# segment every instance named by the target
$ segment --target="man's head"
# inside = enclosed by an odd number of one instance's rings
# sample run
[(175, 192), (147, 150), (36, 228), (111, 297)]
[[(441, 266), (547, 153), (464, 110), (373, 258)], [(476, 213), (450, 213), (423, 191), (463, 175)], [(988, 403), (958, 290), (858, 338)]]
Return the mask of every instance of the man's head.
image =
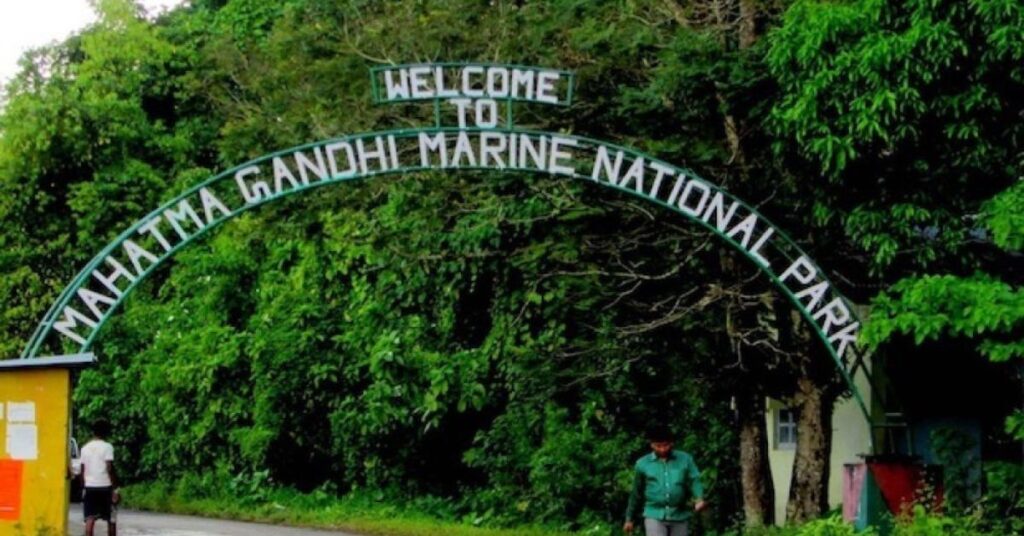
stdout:
[(670, 430), (666, 427), (658, 427), (649, 431), (648, 438), (652, 450), (659, 458), (667, 458), (671, 452), (674, 446), (674, 437)]
[(92, 423), (92, 431), (94, 436), (101, 439), (105, 439), (109, 438), (111, 431), (111, 426), (108, 420), (102, 419), (98, 419)]

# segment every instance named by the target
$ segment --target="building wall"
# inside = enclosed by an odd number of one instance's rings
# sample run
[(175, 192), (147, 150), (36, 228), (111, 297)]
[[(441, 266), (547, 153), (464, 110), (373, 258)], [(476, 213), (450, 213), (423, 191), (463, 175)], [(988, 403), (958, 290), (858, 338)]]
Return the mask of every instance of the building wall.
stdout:
[(776, 412), (786, 406), (782, 402), (768, 398), (765, 412), (768, 443), (769, 464), (772, 476), (775, 494), (775, 516), (776, 524), (783, 525), (785, 520), (785, 514), (792, 474), (795, 451), (790, 449), (779, 449), (777, 435), (775, 426)]
[(0, 446), (0, 536), (66, 535), (68, 499), (68, 453), (69, 371), (62, 369), (0, 371), (0, 402), (3, 406), (3, 412), (0, 416), (0, 434), (5, 440)]
[[(858, 455), (869, 453), (870, 447), (871, 427), (866, 421), (855, 400), (851, 397), (839, 401), (834, 410), (832, 420), (832, 448), (830, 460), (830, 473), (828, 491), (828, 501), (831, 508), (842, 506), (842, 492), (843, 464), (863, 461)], [(777, 524), (782, 525), (785, 521), (785, 515), (792, 474), (795, 451), (791, 449), (780, 448), (776, 435), (776, 412), (786, 407), (782, 402), (768, 398), (765, 413), (768, 442), (769, 461), (775, 492), (775, 518)], [(866, 399), (865, 403), (870, 409), (872, 403), (869, 383), (863, 375), (859, 375), (855, 381), (861, 393)]]

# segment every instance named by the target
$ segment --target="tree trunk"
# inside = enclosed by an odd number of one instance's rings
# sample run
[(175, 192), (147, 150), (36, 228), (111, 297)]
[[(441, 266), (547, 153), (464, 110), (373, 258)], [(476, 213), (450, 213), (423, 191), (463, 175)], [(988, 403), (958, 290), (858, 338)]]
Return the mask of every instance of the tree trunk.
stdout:
[(740, 0), (739, 4), (738, 39), (738, 45), (739, 49), (745, 49), (750, 47), (758, 40), (756, 19), (758, 15), (758, 2), (755, 0)]
[(765, 417), (765, 397), (757, 390), (744, 390), (736, 396), (737, 412), (739, 427), (741, 481), (745, 526), (749, 528), (771, 525), (774, 521), (775, 504), (774, 499), (774, 487), (769, 465)]
[(787, 524), (803, 523), (820, 517), (828, 508), (828, 486), (830, 473), (831, 433), (831, 419), (836, 397), (828, 387), (805, 375), (798, 379), (795, 411), (797, 412), (797, 442), (789, 498), (787, 506)]

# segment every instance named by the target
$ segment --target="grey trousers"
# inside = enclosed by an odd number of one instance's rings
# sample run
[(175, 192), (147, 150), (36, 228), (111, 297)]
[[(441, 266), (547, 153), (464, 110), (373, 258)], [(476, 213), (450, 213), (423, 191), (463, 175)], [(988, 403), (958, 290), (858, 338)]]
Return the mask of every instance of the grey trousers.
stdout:
[(680, 522), (672, 522), (659, 520), (651, 518), (644, 518), (644, 524), (646, 536), (689, 536), (688, 522), (684, 521)]

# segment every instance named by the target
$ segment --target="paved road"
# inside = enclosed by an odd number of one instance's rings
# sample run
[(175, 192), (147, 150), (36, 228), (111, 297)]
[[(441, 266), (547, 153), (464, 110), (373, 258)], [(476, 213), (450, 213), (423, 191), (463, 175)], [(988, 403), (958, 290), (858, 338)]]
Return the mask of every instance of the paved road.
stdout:
[[(131, 511), (120, 511), (118, 518), (118, 536), (355, 536), (342, 532), (295, 528), (272, 525), (218, 520), (194, 517)], [(83, 536), (84, 528), (80, 504), (73, 504), (69, 516), (69, 536)], [(106, 536), (106, 525), (99, 521), (95, 536)]]

